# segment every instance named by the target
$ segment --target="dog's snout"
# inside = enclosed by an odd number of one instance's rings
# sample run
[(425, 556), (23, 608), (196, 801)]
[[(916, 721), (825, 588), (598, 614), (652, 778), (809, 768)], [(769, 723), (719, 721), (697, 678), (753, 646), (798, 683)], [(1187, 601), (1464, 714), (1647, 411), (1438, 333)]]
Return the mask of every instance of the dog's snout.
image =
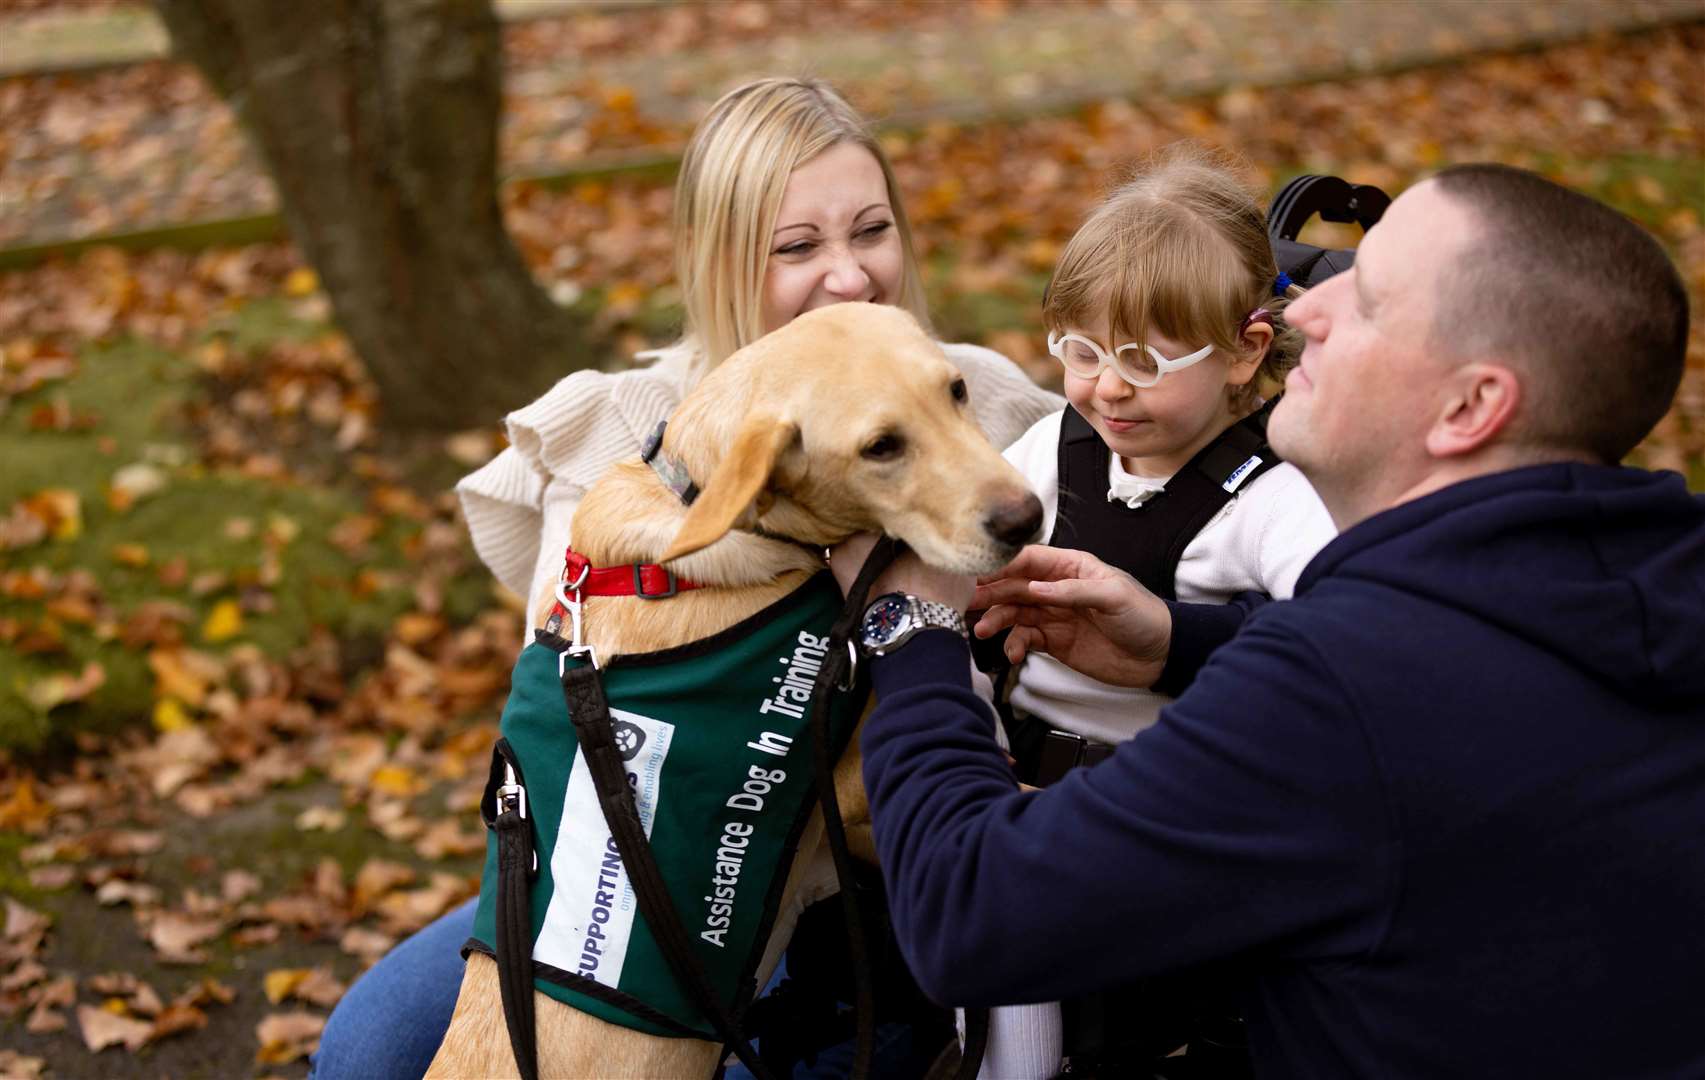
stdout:
[(1042, 521), (1043, 509), (1040, 501), (1036, 495), (1026, 492), (1021, 497), (1005, 501), (984, 519), (984, 526), (987, 532), (999, 542), (1014, 547), (1020, 546), (1034, 539)]

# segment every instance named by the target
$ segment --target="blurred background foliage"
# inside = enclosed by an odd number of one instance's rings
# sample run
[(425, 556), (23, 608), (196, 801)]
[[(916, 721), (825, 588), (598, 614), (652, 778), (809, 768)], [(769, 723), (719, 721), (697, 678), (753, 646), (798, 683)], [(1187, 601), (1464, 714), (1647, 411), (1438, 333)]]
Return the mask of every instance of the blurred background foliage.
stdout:
[[(275, 186), (232, 112), (194, 66), (172, 57), (158, 17), (122, 0), (0, 0), (0, 491), (0, 886), (24, 902), (81, 904), (114, 878), (184, 889), (214, 873), (255, 873), (256, 849), (294, 843), (310, 856), (260, 875), (277, 908), (256, 914), (245, 879), (216, 888), (213, 969), (222, 973), (282, 923), (342, 974), (461, 897), (482, 838), (467, 826), (522, 617), (470, 552), (448, 485), (503, 446), (498, 415), (488, 409), (443, 431), (400, 422), (336, 318), (321, 275), (291, 244)], [(1185, 137), (1237, 151), (1267, 193), (1298, 172), (1332, 173), (1397, 191), (1451, 162), (1493, 160), (1528, 166), (1607, 201), (1651, 230), (1680, 265), (1697, 313), (1705, 291), (1705, 1), (1363, 4), (1354, 1), (736, 0), (720, 3), (512, 0), (500, 4), (501, 111), (494, 117), (502, 222), (541, 290), (571, 317), (574, 338), (534, 374), (545, 383), (574, 366), (615, 367), (679, 331), (678, 296), (670, 281), (669, 190), (690, 125), (722, 90), (761, 73), (825, 76), (877, 120), (918, 235), (938, 334), (1003, 350), (1041, 382), (1058, 384), (1040, 340), (1039, 297), (1058, 249), (1126, 162)], [(1696, 317), (1679, 401), (1633, 460), (1680, 471), (1705, 491), (1705, 322)], [(205, 989), (150, 1013), (132, 985), (106, 1013), (135, 1023), (112, 1041), (169, 1056), (167, 1038), (228, 1013), (250, 1025), (273, 997), (227, 1007)], [(47, 970), (0, 986), (9, 1039), (55, 1058), (57, 1011), (101, 991), (52, 981)], [(238, 1038), (214, 1075), (254, 1058), (296, 1072), (317, 1027), (294, 1022)], [(86, 830), (177, 820), (228, 838), (203, 850), (87, 843)], [(168, 901), (130, 902), (153, 948)], [(1304, 239), (1351, 245), (1354, 231), (1322, 227)], [(339, 994), (322, 985), (298, 998), (324, 1008)], [(112, 1031), (79, 1020), (88, 1048)]]

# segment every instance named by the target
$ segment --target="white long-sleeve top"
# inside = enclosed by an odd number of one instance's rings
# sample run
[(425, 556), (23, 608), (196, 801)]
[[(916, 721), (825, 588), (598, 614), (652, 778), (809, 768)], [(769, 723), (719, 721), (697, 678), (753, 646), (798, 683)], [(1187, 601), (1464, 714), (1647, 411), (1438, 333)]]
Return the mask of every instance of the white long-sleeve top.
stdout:
[[(528, 627), (538, 624), (534, 607), (543, 584), (559, 575), (575, 508), (590, 486), (613, 464), (636, 453), (659, 420), (668, 418), (694, 380), (694, 354), (688, 347), (676, 346), (639, 356), (651, 364), (614, 373), (588, 370), (566, 376), (536, 401), (506, 416), (510, 447), (456, 485), (476, 552), (503, 585), (528, 599)], [(974, 418), (996, 447), (1006, 447), (1037, 420), (1064, 407), (1064, 399), (1035, 385), (1012, 361), (996, 351), (970, 344), (943, 344), (946, 355), (965, 376)]]
[[(1309, 483), (1293, 465), (1281, 464), (1243, 486), (1184, 549), (1176, 572), (1175, 589), (1179, 601), (1221, 603), (1244, 591), (1260, 591), (1278, 599), (1289, 599), (1304, 565), (1337, 533), (1329, 515)], [(1057, 728), (1109, 743), (1122, 742), (1156, 721), (1161, 707), (1172, 699), (1149, 690), (1113, 687), (1079, 674), (1046, 654), (1031, 654), (1022, 664), (1011, 702)], [(1058, 445), (1063, 413), (1057, 412), (1040, 420), (1004, 453), (1032, 484), (1044, 506), (1043, 536), (1053, 534), (1058, 503)], [(1117, 454), (1111, 454), (1106, 497), (1138, 509), (1166, 486), (1167, 480), (1135, 476), (1124, 469)]]

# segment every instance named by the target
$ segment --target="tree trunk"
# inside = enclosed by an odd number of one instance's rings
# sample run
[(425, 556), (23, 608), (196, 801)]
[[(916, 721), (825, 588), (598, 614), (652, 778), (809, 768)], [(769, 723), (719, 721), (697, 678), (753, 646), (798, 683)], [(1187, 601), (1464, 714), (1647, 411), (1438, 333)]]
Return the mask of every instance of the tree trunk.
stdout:
[(570, 370), (587, 365), (577, 323), (538, 288), (503, 227), (496, 192), (496, 135), (501, 95), (500, 30), (488, 0), (156, 0), (179, 52), (196, 63), (237, 111), (267, 161), (291, 234), (318, 273), (341, 325), (381, 389), (385, 424), (403, 429), (449, 429), (491, 422)]

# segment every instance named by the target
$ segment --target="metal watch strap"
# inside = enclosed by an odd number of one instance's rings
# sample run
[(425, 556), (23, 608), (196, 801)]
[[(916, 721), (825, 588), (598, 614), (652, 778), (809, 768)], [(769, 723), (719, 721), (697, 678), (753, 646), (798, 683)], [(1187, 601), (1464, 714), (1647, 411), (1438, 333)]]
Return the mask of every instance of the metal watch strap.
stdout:
[(950, 630), (965, 638), (969, 637), (965, 620), (962, 613), (949, 605), (913, 596), (911, 599), (913, 611), (922, 625), (919, 629), (941, 629)]

